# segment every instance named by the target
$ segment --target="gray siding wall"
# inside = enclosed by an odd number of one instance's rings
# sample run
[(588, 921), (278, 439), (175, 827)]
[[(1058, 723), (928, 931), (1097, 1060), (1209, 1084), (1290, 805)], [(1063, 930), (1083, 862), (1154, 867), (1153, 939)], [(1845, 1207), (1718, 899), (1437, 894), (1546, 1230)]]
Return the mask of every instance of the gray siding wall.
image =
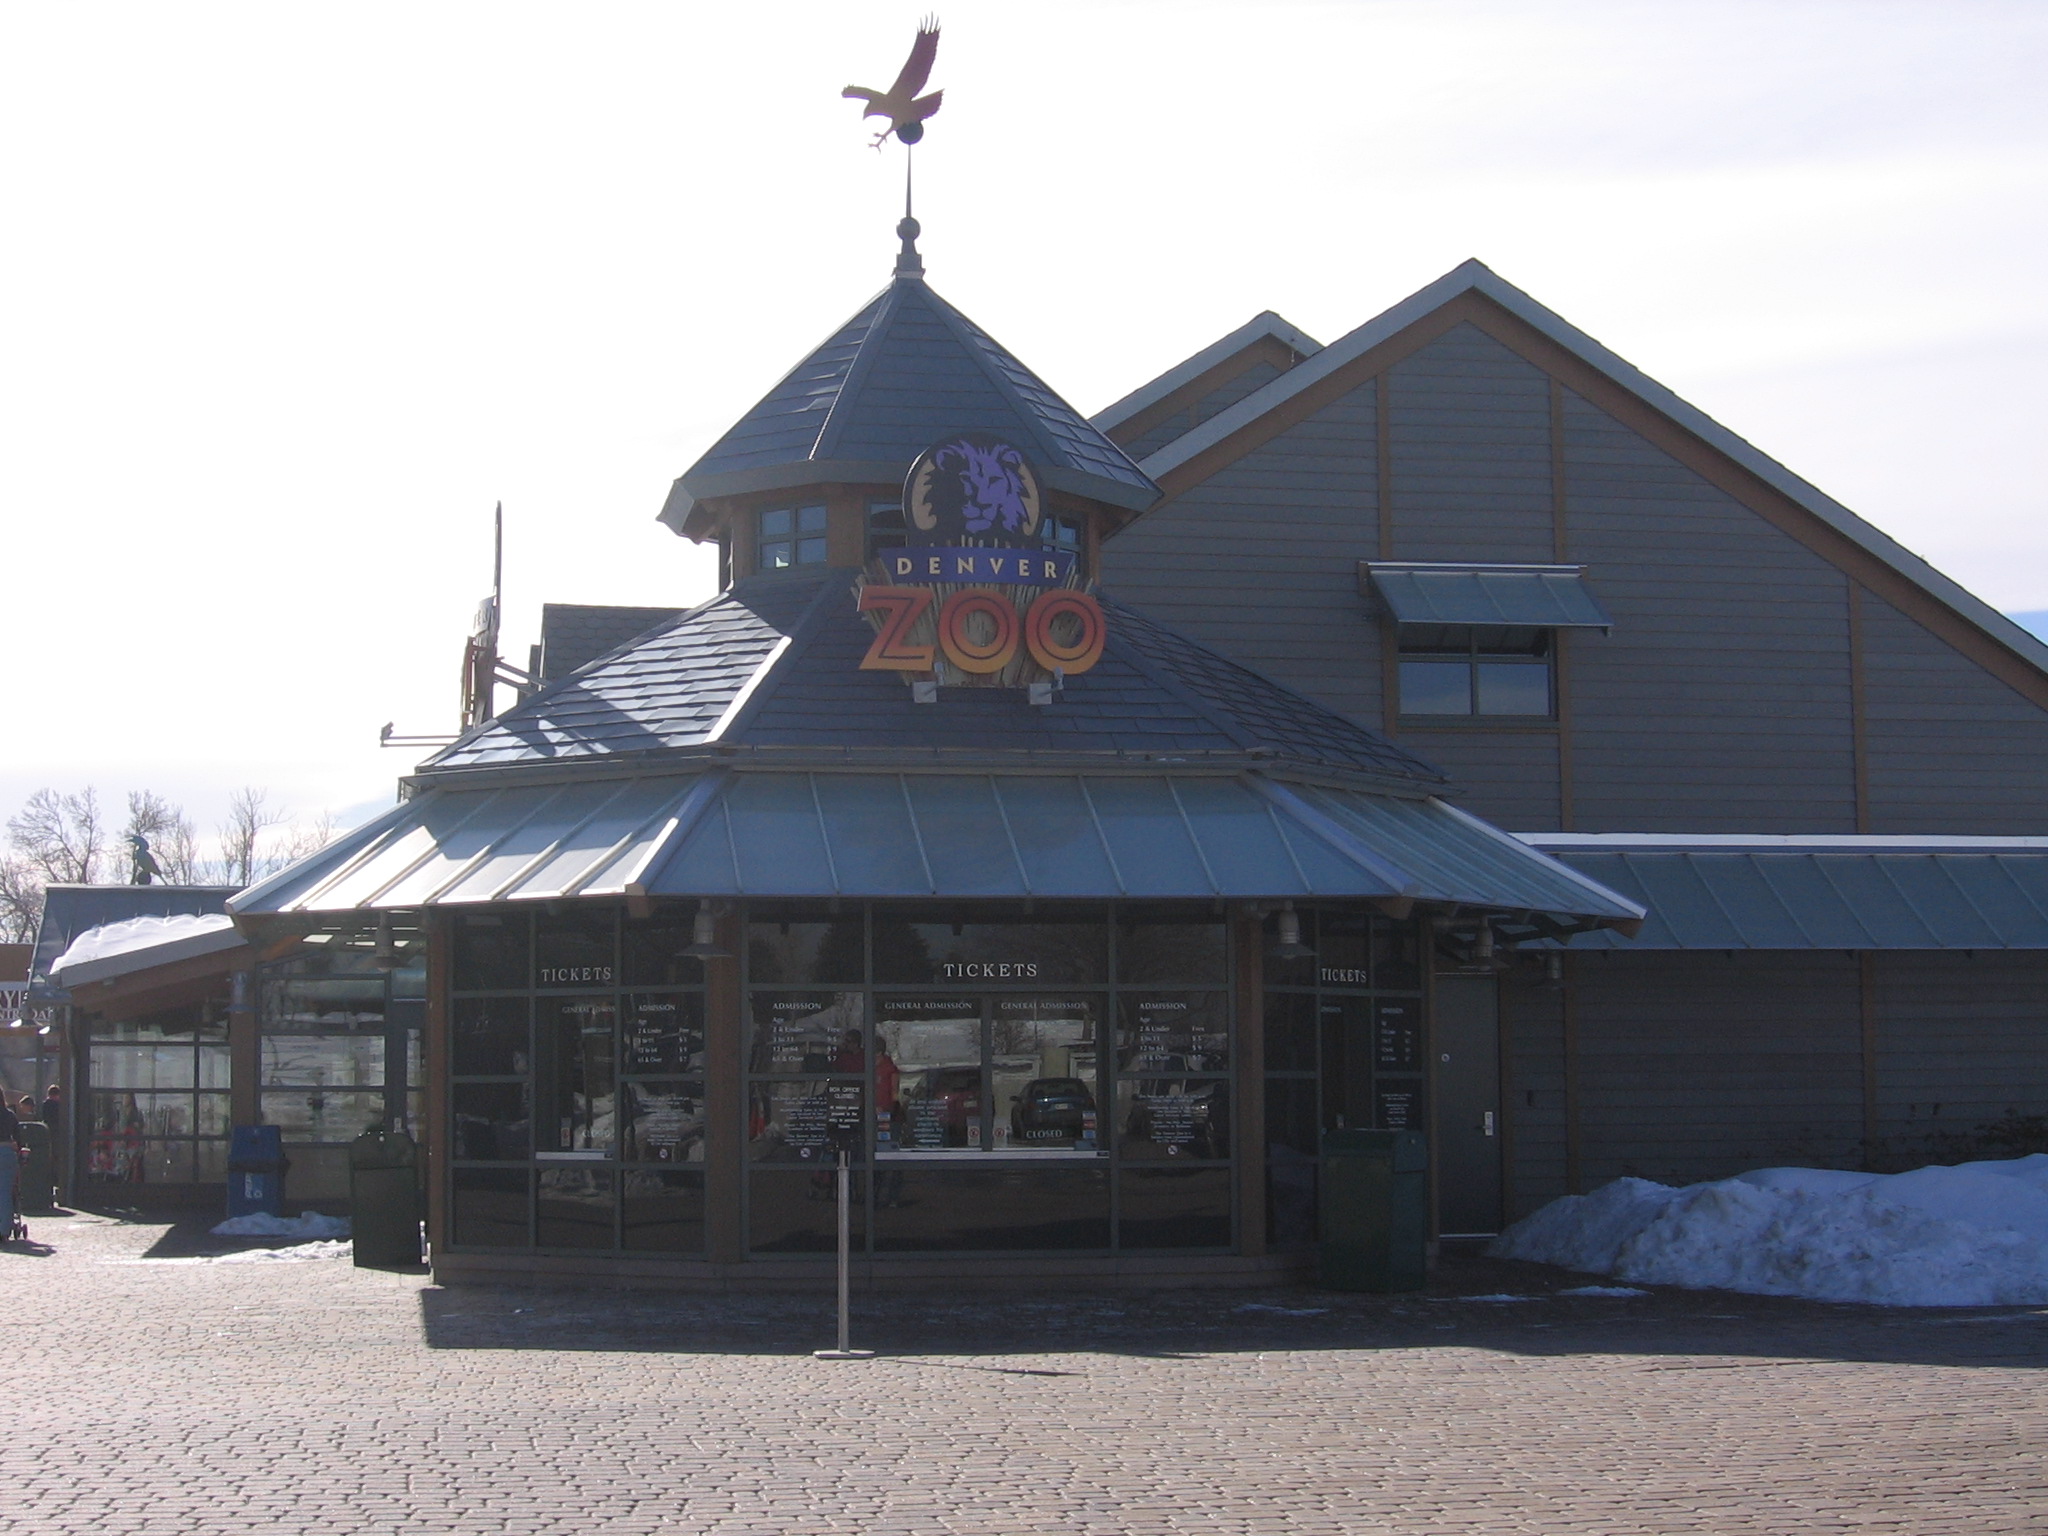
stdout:
[(1563, 996), (1559, 987), (1535, 985), (1525, 971), (1504, 975), (1500, 989), (1503, 1069), (1503, 1121), (1510, 1137), (1507, 1176), (1507, 1219), (1515, 1220), (1570, 1191), (1567, 1182)]
[(1575, 830), (1838, 832), (1855, 831), (1847, 582), (1832, 566), (1576, 395), (1567, 395), (1563, 412), (1568, 544), (1616, 623), (1612, 634), (1573, 636), (1571, 684)]
[(1163, 447), (1279, 376), (1282, 370), (1270, 362), (1261, 362), (1248, 367), (1198, 399), (1189, 407), (1164, 420), (1152, 429), (1123, 447), (1133, 459), (1139, 459)]
[(1238, 660), (1372, 725), (1378, 721), (1380, 690), (1379, 623), (1357, 592), (1356, 561), (1371, 557), (1377, 542), (1375, 389), (1367, 384), (1134, 525), (1103, 547), (1105, 589), (1195, 638), (1217, 646)]
[(1626, 1174), (1676, 1184), (1726, 1177), (1753, 1168), (1776, 1165), (1857, 1166), (1861, 1159), (1863, 1090), (1858, 963), (1840, 952), (1722, 954), (1669, 953), (1586, 957), (1575, 961), (1582, 1180), (1589, 1190)]
[(1867, 594), (1863, 599), (1871, 831), (1883, 833), (2048, 834), (2048, 715), (1889, 604)]
[(2022, 952), (1936, 953), (1895, 952), (1876, 956), (1879, 1143), (1888, 1154), (1911, 1155), (1934, 1133), (1967, 1134), (2010, 1113), (2048, 1114), (2048, 955)]
[(1555, 731), (1403, 731), (1401, 743), (1444, 771), (1456, 786), (1458, 803), (1514, 831), (1552, 831), (1560, 829), (1558, 737)]

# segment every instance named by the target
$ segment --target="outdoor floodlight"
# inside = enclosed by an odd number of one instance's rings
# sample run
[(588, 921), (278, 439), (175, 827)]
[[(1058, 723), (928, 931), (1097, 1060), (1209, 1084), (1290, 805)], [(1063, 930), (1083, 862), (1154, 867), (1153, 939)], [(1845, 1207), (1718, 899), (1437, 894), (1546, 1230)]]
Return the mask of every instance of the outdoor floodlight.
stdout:
[(693, 923), (693, 942), (681, 952), (683, 956), (705, 960), (731, 958), (731, 953), (717, 944), (715, 916), (709, 899), (701, 899)]
[(1299, 915), (1290, 901), (1283, 904), (1278, 914), (1277, 941), (1273, 952), (1279, 957), (1285, 959), (1312, 958), (1314, 951), (1302, 943)]

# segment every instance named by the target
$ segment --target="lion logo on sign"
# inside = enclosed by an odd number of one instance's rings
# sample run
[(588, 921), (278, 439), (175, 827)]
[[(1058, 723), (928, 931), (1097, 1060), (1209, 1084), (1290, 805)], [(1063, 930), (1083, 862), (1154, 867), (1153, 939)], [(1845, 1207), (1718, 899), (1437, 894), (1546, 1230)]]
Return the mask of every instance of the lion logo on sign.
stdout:
[(1019, 449), (1005, 440), (981, 433), (963, 433), (932, 447), (917, 459), (905, 484), (905, 508), (911, 527), (945, 538), (979, 536), (1002, 542), (1031, 540), (1038, 532), (1042, 498), (1036, 473)]

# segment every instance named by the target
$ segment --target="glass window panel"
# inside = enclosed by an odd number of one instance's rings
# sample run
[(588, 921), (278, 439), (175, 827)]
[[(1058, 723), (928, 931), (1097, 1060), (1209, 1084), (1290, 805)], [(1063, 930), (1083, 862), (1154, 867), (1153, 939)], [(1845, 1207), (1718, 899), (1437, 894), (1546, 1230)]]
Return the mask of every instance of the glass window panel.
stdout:
[[(93, 1127), (87, 1141), (87, 1179), (93, 1183), (119, 1183), (142, 1182), (145, 1171), (140, 1116), (127, 1117), (117, 1111), (104, 1115), (96, 1101)], [(123, 1096), (107, 1096), (118, 1102)], [(92, 1097), (97, 1101), (102, 1097), (96, 1094)]]
[(826, 557), (827, 541), (822, 537), (799, 539), (796, 543), (796, 563), (801, 565), (825, 563)]
[(1481, 660), (1476, 665), (1478, 713), (1490, 716), (1548, 716), (1551, 712), (1549, 667), (1538, 663), (1498, 662)]
[(1229, 1008), (1226, 995), (1219, 992), (1146, 992), (1120, 994), (1117, 1049), (1119, 1072), (1139, 1075), (1181, 1075), (1191, 1073), (1222, 1073), (1230, 1070)]
[(194, 1095), (190, 1092), (144, 1092), (95, 1090), (92, 1095), (93, 1134), (128, 1138), (182, 1136), (194, 1134)]
[(754, 1074), (821, 1074), (865, 1071), (863, 1048), (863, 994), (857, 992), (792, 994), (757, 991), (751, 995), (748, 1066)]
[(792, 510), (786, 508), (764, 511), (760, 516), (760, 534), (763, 539), (786, 537), (792, 530)]
[(876, 1170), (875, 1249), (880, 1252), (1106, 1249), (1110, 1238), (1108, 1170), (1099, 1167), (990, 1163), (978, 1165), (886, 1165)]
[(1224, 1168), (1151, 1169), (1129, 1170), (1120, 1176), (1119, 1242), (1123, 1248), (1227, 1248), (1232, 1244), (1231, 1195), (1232, 1170)]
[(628, 1168), (619, 1173), (622, 1190), (622, 1247), (629, 1251), (701, 1255), (705, 1245), (704, 1210), (705, 1206), (704, 1173), (693, 1171)]
[(1520, 626), (1512, 627), (1483, 626), (1472, 629), (1473, 650), (1482, 657), (1492, 655), (1541, 656), (1548, 654), (1550, 637), (1549, 629)]
[(1120, 920), (1117, 932), (1116, 964), (1119, 982), (1179, 985), (1221, 985), (1227, 977), (1227, 929), (1222, 922), (1206, 918), (1179, 921), (1146, 919)]
[(1468, 715), (1472, 713), (1470, 665), (1465, 660), (1423, 661), (1404, 658), (1399, 662), (1400, 713), (1410, 715)]
[(933, 1151), (983, 1146), (982, 1079), (982, 1005), (979, 996), (897, 997), (882, 995), (876, 1001), (878, 1145), (893, 1151)]
[(1412, 991), (1421, 989), (1421, 978), (1417, 931), (1412, 923), (1392, 923), (1382, 920), (1375, 925), (1375, 982), (1380, 989)]
[(1118, 1122), (1121, 1129), (1119, 1151), (1125, 1161), (1210, 1160), (1229, 1157), (1228, 1083), (1222, 1080), (1198, 1080), (1155, 1078), (1122, 1078), (1118, 1084)]
[(1374, 1007), (1375, 1029), (1374, 1064), (1376, 1072), (1408, 1073), (1422, 1071), (1422, 1008), (1419, 1000), (1408, 999), (1392, 1000), (1379, 1000)]
[(807, 506), (797, 510), (795, 527), (798, 533), (823, 533), (827, 528), (827, 509), (823, 506)]
[(863, 1085), (856, 1081), (823, 1079), (797, 1082), (756, 1082), (749, 1090), (749, 1156), (755, 1162), (833, 1164), (841, 1147), (858, 1156), (863, 1126)]
[(455, 1076), (524, 1075), (530, 1068), (530, 1003), (526, 998), (487, 997), (456, 1000), (452, 1006), (450, 1071)]
[(483, 1247), (526, 1247), (530, 1245), (530, 1175), (525, 1169), (457, 1169), (452, 1174), (452, 1239), (457, 1245)]
[(640, 994), (630, 995), (626, 1001), (623, 1070), (624, 1075), (702, 1072), (705, 1044), (702, 996), (694, 993)]
[(196, 1181), (208, 1183), (226, 1183), (229, 1146), (225, 1140), (208, 1140), (202, 1139), (194, 1143), (195, 1164), (194, 1173)]
[(614, 1169), (586, 1166), (545, 1168), (539, 1170), (535, 1217), (535, 1245), (542, 1248), (608, 1249), (616, 1247), (617, 1191)]
[[(385, 1101), (382, 1091), (314, 1090), (266, 1090), (260, 1097), (262, 1121), (280, 1127), (286, 1142), (346, 1143), (370, 1128), (385, 1122)], [(295, 1192), (301, 1192), (295, 1169), (293, 1177)]]
[[(836, 1250), (836, 1170), (828, 1166), (811, 1169), (756, 1171), (750, 1177), (748, 1192), (748, 1248), (755, 1253), (829, 1253)], [(853, 1251), (864, 1252), (867, 1244), (865, 1177), (860, 1170), (851, 1176), (851, 1222)]]
[(382, 1033), (375, 1035), (264, 1035), (261, 1039), (261, 1081), (265, 1086), (346, 1087), (382, 1087), (385, 1078), (386, 1042)]
[(1401, 624), (1398, 633), (1398, 649), (1401, 654), (1442, 654), (1469, 655), (1472, 644), (1472, 630), (1465, 626), (1425, 624)]
[(191, 1045), (95, 1045), (90, 1047), (89, 1078), (94, 1088), (192, 1088), (196, 1078), (196, 1052)]
[(611, 1151), (615, 1140), (615, 1044), (617, 1005), (613, 998), (546, 998), (536, 1004), (539, 1128), (535, 1151)]
[(404, 965), (389, 973), (392, 998), (424, 999), (426, 995), (426, 964), (422, 959), (416, 963)]
[(1268, 993), (1264, 998), (1265, 1064), (1268, 1071), (1315, 1071), (1317, 1066), (1315, 997), (1311, 993)]
[(531, 985), (531, 973), (527, 914), (474, 914), (458, 917), (453, 930), (453, 987), (460, 991), (517, 989)]
[(792, 541), (785, 540), (765, 541), (760, 545), (760, 569), (769, 571), (787, 568), (792, 562)]
[(1317, 980), (1324, 987), (1365, 989), (1371, 986), (1371, 919), (1367, 914), (1326, 909), (1318, 913), (1317, 932)]
[(675, 1080), (633, 1081), (623, 1086), (625, 1113), (621, 1156), (629, 1162), (701, 1162), (704, 1157), (704, 1092), (702, 1082)]
[(627, 919), (622, 926), (622, 965), (625, 986), (697, 986), (703, 982), (703, 961), (683, 953), (693, 942), (693, 912), (673, 908), (643, 919)]
[(1321, 1051), (1322, 1124), (1327, 1127), (1368, 1128), (1371, 1124), (1372, 1040), (1372, 1000), (1363, 996), (1327, 994), (1320, 1001), (1319, 1013), (1322, 1027)]
[(1320, 1126), (1317, 1085), (1312, 1078), (1271, 1078), (1265, 1083), (1266, 1133), (1269, 1164), (1284, 1154), (1299, 1158), (1316, 1159), (1320, 1153)]
[(954, 921), (949, 914), (934, 914), (931, 921), (914, 912), (904, 914), (915, 941), (885, 946), (878, 922), (875, 962), (876, 980), (885, 982), (952, 984), (990, 982), (1026, 985), (1100, 982), (1107, 979), (1107, 926), (1092, 913), (1087, 921)]
[(226, 1045), (200, 1045), (196, 1053), (198, 1087), (226, 1089), (232, 1087), (232, 1052)]
[(334, 1032), (352, 1030), (380, 1030), (384, 1027), (386, 988), (382, 974), (370, 976), (321, 978), (274, 978), (263, 983), (262, 1026), (265, 1031)]
[(1389, 1079), (1376, 1082), (1374, 1092), (1373, 1124), (1377, 1129), (1427, 1131), (1423, 1080), (1419, 1077), (1410, 1079)]
[(836, 915), (801, 913), (756, 918), (747, 924), (748, 972), (752, 982), (789, 985), (859, 984), (865, 979), (864, 924), (858, 910)]
[(195, 1096), (194, 1129), (201, 1137), (226, 1137), (230, 1128), (230, 1099), (228, 1094), (220, 1092), (203, 1092)]
[(1107, 1146), (1099, 1128), (1099, 1041), (1104, 1010), (1101, 998), (1086, 996), (996, 996), (991, 999), (990, 1072), (993, 1148), (1015, 1153), (1039, 1150), (1096, 1150)]
[(139, 1182), (157, 1184), (185, 1184), (197, 1181), (193, 1143), (187, 1140), (147, 1140), (142, 1145), (141, 1153), (142, 1173)]
[(454, 1157), (464, 1160), (487, 1161), (525, 1160), (531, 1153), (531, 1141), (528, 1087), (522, 1083), (456, 1084), (452, 1090)]
[(609, 986), (615, 982), (615, 913), (608, 909), (598, 913), (574, 912), (555, 917), (542, 916), (536, 920), (534, 987), (547, 988)]

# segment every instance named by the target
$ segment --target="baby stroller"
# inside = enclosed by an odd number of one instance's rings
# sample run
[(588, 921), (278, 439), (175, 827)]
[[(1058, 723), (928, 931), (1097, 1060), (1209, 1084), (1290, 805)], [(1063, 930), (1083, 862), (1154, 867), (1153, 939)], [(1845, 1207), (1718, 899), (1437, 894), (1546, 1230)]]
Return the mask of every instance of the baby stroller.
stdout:
[(17, 1211), (13, 1216), (8, 1241), (12, 1242), (27, 1243), (30, 1239), (30, 1234), (24, 1218)]

